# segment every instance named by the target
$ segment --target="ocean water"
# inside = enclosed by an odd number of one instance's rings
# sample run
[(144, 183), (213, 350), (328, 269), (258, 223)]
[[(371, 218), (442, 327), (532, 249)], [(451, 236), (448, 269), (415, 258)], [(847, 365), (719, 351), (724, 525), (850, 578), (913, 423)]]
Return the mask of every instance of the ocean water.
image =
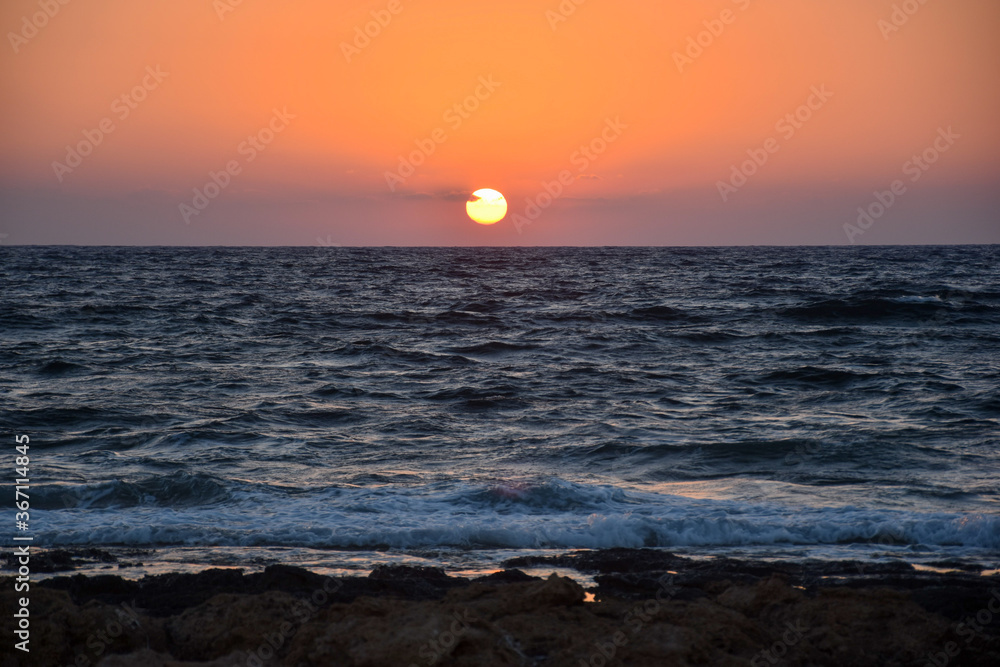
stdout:
[(584, 548), (659, 546), (681, 554), (792, 558), (903, 559), (913, 563), (974, 562), (997, 566), (1000, 549), (1000, 246), (961, 247), (392, 249), (388, 248), (0, 248), (0, 423), (13, 457), (14, 433), (32, 438), (32, 531), (37, 546), (142, 547), (147, 568), (291, 562), (329, 570), (362, 570), (385, 560), (440, 565), (461, 571), (488, 571), (506, 556)]

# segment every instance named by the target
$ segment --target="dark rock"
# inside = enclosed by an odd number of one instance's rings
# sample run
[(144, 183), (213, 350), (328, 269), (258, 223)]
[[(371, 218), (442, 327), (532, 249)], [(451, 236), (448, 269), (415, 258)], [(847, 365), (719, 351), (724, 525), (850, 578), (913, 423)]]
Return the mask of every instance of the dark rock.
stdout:
[(641, 600), (648, 599), (695, 600), (708, 595), (701, 587), (703, 580), (693, 580), (665, 573), (659, 576), (655, 576), (645, 573), (619, 573), (594, 576), (602, 600), (611, 598)]
[[(72, 571), (81, 565), (97, 563), (114, 563), (118, 560), (116, 556), (104, 550), (93, 548), (85, 549), (58, 549), (33, 551), (31, 555), (31, 571), (38, 573), (50, 573)], [(17, 558), (13, 553), (4, 553), (3, 558), (3, 569), (16, 570), (19, 565)]]
[(500, 584), (505, 583), (517, 583), (529, 581), (535, 581), (539, 579), (529, 575), (518, 569), (507, 569), (472, 579), (474, 583)]
[[(116, 576), (69, 576), (32, 583), (32, 656), (0, 659), (2, 665), (74, 664), (92, 639), (114, 627), (125, 628), (103, 655), (86, 654), (92, 664), (114, 667), (130, 665), (226, 667), (248, 664), (249, 651), (268, 651), (267, 664), (295, 667), (326, 665), (445, 664), (484, 667), (533, 664), (557, 667), (596, 664), (614, 650), (614, 662), (631, 666), (771, 664), (779, 647), (783, 665), (922, 665), (953, 641), (961, 652), (951, 664), (1000, 665), (1000, 623), (989, 622), (972, 639), (959, 631), (964, 620), (985, 614), (992, 599), (1000, 599), (1000, 578), (955, 572), (940, 574), (893, 563), (876, 568), (851, 563), (773, 563), (720, 559), (692, 560), (655, 550), (613, 550), (609, 552), (575, 552), (545, 560), (563, 567), (577, 566), (596, 572), (595, 602), (586, 603), (579, 583), (554, 575), (542, 580), (511, 569), (469, 581), (430, 567), (382, 566), (367, 577), (331, 578), (281, 564), (250, 575), (238, 570), (210, 570), (195, 574), (170, 574), (129, 581)], [(0, 606), (14, 608), (13, 578), (0, 579)], [(0, 633), (9, 636), (15, 619), (0, 616)]]
[(381, 595), (392, 595), (409, 599), (440, 599), (448, 589), (469, 584), (469, 579), (450, 577), (439, 568), (398, 565), (377, 565), (367, 579), (372, 585), (371, 591)]
[(368, 578), (379, 580), (396, 581), (421, 580), (438, 583), (447, 583), (451, 578), (440, 568), (387, 564), (380, 564), (375, 566)]
[(247, 575), (245, 585), (249, 591), (258, 592), (277, 590), (292, 593), (311, 593), (317, 589), (321, 589), (329, 578), (298, 567), (277, 564), (266, 567), (263, 573)]
[(504, 567), (521, 567), (550, 566), (570, 568), (583, 572), (611, 573), (616, 572), (642, 572), (671, 570), (693, 562), (689, 559), (677, 556), (665, 551), (653, 549), (639, 549), (616, 548), (595, 551), (589, 550), (577, 551), (553, 557), (541, 556), (516, 557), (503, 562)]

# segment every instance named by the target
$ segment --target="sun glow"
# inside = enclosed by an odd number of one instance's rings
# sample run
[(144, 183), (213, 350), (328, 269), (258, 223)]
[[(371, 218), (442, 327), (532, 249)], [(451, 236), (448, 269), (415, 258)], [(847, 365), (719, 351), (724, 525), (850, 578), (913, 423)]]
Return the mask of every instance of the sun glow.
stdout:
[(490, 189), (481, 189), (474, 192), (466, 204), (466, 211), (470, 218), (480, 224), (491, 225), (503, 219), (507, 212), (507, 203), (504, 197), (500, 192)]

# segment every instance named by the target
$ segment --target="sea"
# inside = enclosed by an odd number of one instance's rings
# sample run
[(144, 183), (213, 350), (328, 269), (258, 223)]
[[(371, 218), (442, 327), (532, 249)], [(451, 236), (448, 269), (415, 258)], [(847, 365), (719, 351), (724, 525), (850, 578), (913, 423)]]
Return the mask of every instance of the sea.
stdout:
[[(120, 555), (122, 576), (285, 563), (328, 573), (365, 574), (379, 562), (431, 566), (466, 575), (496, 571), (508, 557), (616, 547), (651, 547), (694, 558), (903, 561), (925, 568), (998, 567), (1000, 557), (1000, 247), (996, 246), (899, 247), (345, 248), (0, 247), (0, 428), (5, 442), (5, 487), (15, 484), (16, 435), (30, 437), (30, 527), (35, 549), (92, 549)], [(13, 497), (8, 493), (6, 531), (15, 535)]]

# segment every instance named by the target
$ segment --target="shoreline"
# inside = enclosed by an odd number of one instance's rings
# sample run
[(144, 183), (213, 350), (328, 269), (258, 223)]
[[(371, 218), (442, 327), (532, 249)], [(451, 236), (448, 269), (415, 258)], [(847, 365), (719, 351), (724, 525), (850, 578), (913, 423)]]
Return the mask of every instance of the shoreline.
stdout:
[[(569, 551), (556, 556), (520, 556), (503, 561), (503, 570), (477, 578), (451, 577), (439, 568), (379, 564), (367, 576), (331, 577), (288, 565), (272, 564), (249, 574), (239, 567), (150, 576), (135, 581), (110, 573), (62, 575), (31, 582), (32, 653), (28, 661), (15, 656), (1, 660), (2, 667), (39, 664), (116, 667), (120, 665), (428, 665), (615, 665), (707, 664), (732, 665), (813, 664), (983, 665), (1000, 663), (1000, 575), (926, 571), (907, 564), (809, 561), (779, 563), (726, 558), (692, 559), (655, 548)], [(565, 575), (532, 576), (524, 572), (574, 571), (595, 584), (586, 588)], [(3, 576), (4, 608), (16, 608), (12, 576)], [(2, 633), (12, 638), (11, 618), (5, 614)]]
[[(89, 545), (32, 548), (32, 576), (43, 579), (71, 574), (100, 575), (112, 573), (131, 580), (163, 574), (196, 573), (215, 568), (240, 568), (248, 572), (259, 572), (269, 565), (281, 564), (299, 567), (321, 574), (338, 577), (365, 576), (376, 566), (399, 565), (440, 568), (452, 575), (473, 578), (494, 572), (519, 558), (529, 558), (543, 565), (569, 553), (610, 551), (616, 548), (563, 547), (464, 549), (455, 547), (425, 548), (325, 548), (290, 546), (163, 546)], [(666, 553), (696, 561), (730, 560), (769, 563), (774, 565), (858, 563), (859, 573), (868, 568), (903, 564), (918, 570), (944, 574), (957, 571), (985, 575), (1000, 574), (1000, 563), (994, 552), (971, 554), (939, 553), (933, 558), (928, 551), (885, 550), (885, 546), (866, 552), (844, 550), (840, 553), (818, 552), (808, 548), (785, 548), (775, 544), (769, 548), (725, 547), (625, 547), (634, 551), (646, 550)], [(0, 577), (18, 567), (15, 556), (9, 553), (0, 557)], [(584, 586), (592, 585), (592, 578), (570, 568), (573, 577)]]

